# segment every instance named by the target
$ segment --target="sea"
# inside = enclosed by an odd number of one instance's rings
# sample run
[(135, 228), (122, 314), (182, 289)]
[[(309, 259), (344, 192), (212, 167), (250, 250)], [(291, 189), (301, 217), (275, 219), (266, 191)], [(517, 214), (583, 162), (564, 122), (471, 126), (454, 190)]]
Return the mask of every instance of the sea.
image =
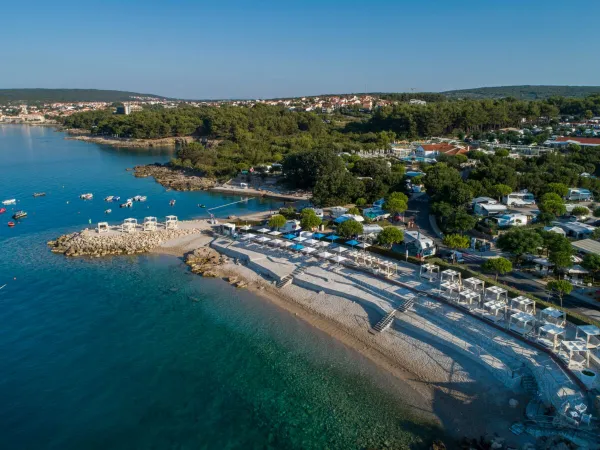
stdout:
[[(114, 223), (133, 217), (176, 215), (181, 219), (208, 217), (206, 209), (230, 204), (214, 211), (223, 216), (278, 209), (282, 202), (255, 198), (243, 203), (239, 196), (197, 192), (169, 192), (151, 178), (137, 179), (127, 169), (140, 164), (168, 161), (174, 155), (170, 149), (120, 149), (65, 139), (65, 134), (50, 127), (0, 124), (0, 200), (18, 199), (0, 218), (0, 449), (375, 449), (426, 448), (441, 430), (417, 417), (396, 391), (398, 381), (356, 352), (267, 301), (216, 279), (204, 279), (190, 273), (179, 258), (161, 255), (119, 256), (95, 259), (66, 257), (50, 253), (47, 241), (105, 220)], [(144, 194), (149, 199), (127, 210), (103, 200), (110, 195), (126, 198)], [(28, 216), (10, 229), (7, 224), (15, 210), (27, 210)], [(93, 200), (80, 200), (80, 193), (93, 193)], [(45, 192), (47, 196), (34, 198), (33, 192)]]

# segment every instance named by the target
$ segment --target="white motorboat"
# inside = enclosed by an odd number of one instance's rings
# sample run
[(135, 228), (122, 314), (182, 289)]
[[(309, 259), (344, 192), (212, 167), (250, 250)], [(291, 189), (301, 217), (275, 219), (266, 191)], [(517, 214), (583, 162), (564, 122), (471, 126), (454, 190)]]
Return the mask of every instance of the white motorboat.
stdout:
[(80, 197), (81, 199), (88, 200), (93, 199), (93, 194), (91, 193), (84, 193), (86, 194), (81, 194)]
[(111, 209), (107, 209), (106, 211), (105, 209), (105, 214), (109, 214), (113, 211)]
[(17, 201), (16, 199), (9, 199), (2, 201), (3, 206), (4, 205), (14, 205), (18, 202)]
[(104, 200), (107, 202), (112, 202), (114, 197), (112, 196), (107, 196)]

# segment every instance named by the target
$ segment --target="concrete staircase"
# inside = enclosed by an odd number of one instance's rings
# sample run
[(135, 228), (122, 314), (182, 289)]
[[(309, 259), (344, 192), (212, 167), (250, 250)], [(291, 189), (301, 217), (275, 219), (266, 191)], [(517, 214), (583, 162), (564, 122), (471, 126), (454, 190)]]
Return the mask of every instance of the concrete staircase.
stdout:
[(534, 396), (538, 393), (539, 387), (537, 382), (534, 376), (529, 374), (526, 374), (522, 376), (521, 380), (521, 384), (524, 390)]
[(415, 300), (414, 296), (409, 296), (404, 299), (401, 304), (386, 315), (371, 329), (375, 332), (380, 333), (384, 331), (390, 327), (397, 312), (403, 313), (409, 310), (414, 304)]
[(277, 288), (280, 289), (291, 284), (293, 282), (293, 278), (305, 272), (305, 270), (309, 267), (307, 266), (301, 266), (296, 268), (293, 272), (281, 278), (279, 282), (276, 285)]

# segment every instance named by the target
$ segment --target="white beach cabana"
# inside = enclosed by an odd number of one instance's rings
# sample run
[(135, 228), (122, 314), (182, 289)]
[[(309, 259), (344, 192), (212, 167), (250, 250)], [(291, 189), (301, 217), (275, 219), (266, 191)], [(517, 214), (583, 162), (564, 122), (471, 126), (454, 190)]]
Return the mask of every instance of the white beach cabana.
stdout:
[(589, 350), (584, 342), (579, 340), (573, 341), (568, 341), (562, 340), (560, 347), (559, 354), (567, 363), (570, 368), (573, 364), (574, 365), (580, 368), (584, 368), (589, 367)]
[(143, 231), (155, 231), (157, 228), (157, 218), (155, 217), (150, 216), (144, 218), (142, 226), (143, 227)]
[(522, 311), (517, 312), (512, 314), (509, 318), (509, 329), (524, 335), (534, 331), (535, 321), (535, 316), (526, 312)]
[(560, 327), (564, 327), (566, 322), (566, 314), (565, 312), (552, 307), (548, 307), (541, 311), (541, 320), (547, 323), (556, 325)]
[(462, 289), (464, 290), (460, 291), (458, 299), (458, 303), (464, 303), (470, 305), (472, 305), (474, 301), (478, 304), (481, 303), (481, 293), (468, 289)]
[(457, 299), (460, 290), (460, 286), (458, 283), (450, 281), (445, 281), (440, 284), (440, 295), (445, 298), (453, 300)]
[(536, 314), (535, 301), (526, 297), (522, 296), (518, 296), (518, 297), (510, 299), (510, 305), (513, 310), (520, 311), (535, 315)]
[(122, 226), (122, 230), (123, 232), (132, 233), (137, 231), (137, 219), (133, 218), (126, 218), (123, 223)]
[(440, 268), (438, 265), (427, 263), (420, 265), (419, 276), (426, 279), (431, 282), (435, 282), (440, 276)]
[[(576, 339), (585, 342), (588, 349), (600, 348), (600, 328), (594, 325), (583, 325), (576, 328)], [(582, 333), (582, 338), (578, 337)]]
[(556, 350), (560, 339), (564, 339), (565, 329), (554, 324), (550, 323), (547, 323), (538, 329), (538, 342), (539, 342), (549, 348)]
[(507, 305), (508, 303), (508, 294), (506, 289), (501, 288), (497, 286), (491, 286), (485, 289), (485, 299), (489, 301), (500, 301)]
[(440, 284), (441, 284), (446, 281), (450, 281), (449, 282), (461, 284), (461, 277), (460, 273), (456, 271), (451, 269), (448, 269), (441, 272), (440, 273)]
[(171, 215), (165, 217), (165, 228), (169, 230), (169, 229), (173, 230), (178, 228), (178, 220), (177, 216)]
[(99, 233), (105, 233), (109, 231), (109, 226), (108, 222), (99, 222), (96, 230)]
[(463, 285), (467, 288), (475, 292), (477, 292), (483, 294), (485, 291), (485, 282), (475, 277), (471, 277), (464, 280), (463, 281)]
[(504, 320), (507, 307), (506, 303), (502, 301), (496, 300), (492, 300), (484, 303), (484, 309), (483, 316), (488, 319), (494, 322), (498, 322)]

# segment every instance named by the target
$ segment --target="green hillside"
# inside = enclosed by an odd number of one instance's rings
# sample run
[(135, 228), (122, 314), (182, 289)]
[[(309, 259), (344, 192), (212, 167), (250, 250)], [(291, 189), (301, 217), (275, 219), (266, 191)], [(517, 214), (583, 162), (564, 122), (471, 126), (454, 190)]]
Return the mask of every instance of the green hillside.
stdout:
[(83, 89), (47, 89), (31, 88), (29, 89), (0, 89), (0, 104), (5, 104), (9, 102), (16, 102), (20, 101), (29, 103), (34, 102), (76, 102), (85, 101), (112, 102), (127, 101), (137, 96), (166, 98), (152, 94), (144, 94), (132, 92), (113, 90)]
[(546, 99), (553, 96), (557, 96), (575, 98), (582, 98), (592, 94), (600, 93), (600, 86), (552, 86), (523, 85), (519, 86), (511, 86), (489, 87), (448, 91), (441, 93), (450, 98), (455, 98), (475, 99), (512, 97), (523, 100), (527, 100)]

